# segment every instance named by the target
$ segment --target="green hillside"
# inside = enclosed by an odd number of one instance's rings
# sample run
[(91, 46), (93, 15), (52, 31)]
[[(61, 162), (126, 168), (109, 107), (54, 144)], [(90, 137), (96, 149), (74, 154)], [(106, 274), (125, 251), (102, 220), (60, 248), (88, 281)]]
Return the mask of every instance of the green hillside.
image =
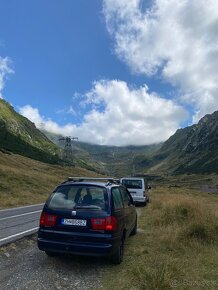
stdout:
[(65, 180), (70, 176), (97, 176), (97, 174), (93, 172), (77, 166), (72, 167), (54, 164), (45, 163), (12, 153), (4, 153), (0, 151), (0, 209), (17, 206), (44, 202), (53, 189), (61, 182)]
[(175, 174), (192, 173), (211, 173), (218, 172), (218, 111), (213, 112), (215, 113), (203, 117), (198, 124), (182, 129), (180, 129), (164, 143), (157, 153), (154, 155), (150, 164), (151, 168), (150, 171), (160, 172), (166, 172)]
[(54, 144), (40, 131), (36, 128), (34, 123), (31, 122), (26, 118), (17, 113), (10, 104), (0, 98), (0, 149), (8, 151), (32, 158), (38, 160), (51, 163), (55, 163), (59, 161), (58, 153), (60, 149)]

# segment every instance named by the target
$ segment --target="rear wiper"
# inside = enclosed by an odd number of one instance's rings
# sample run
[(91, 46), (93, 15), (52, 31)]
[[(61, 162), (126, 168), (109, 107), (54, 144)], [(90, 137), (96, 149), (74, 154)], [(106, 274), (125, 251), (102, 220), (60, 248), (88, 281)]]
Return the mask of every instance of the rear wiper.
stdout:
[(84, 207), (82, 206), (74, 206), (73, 209), (82, 209)]

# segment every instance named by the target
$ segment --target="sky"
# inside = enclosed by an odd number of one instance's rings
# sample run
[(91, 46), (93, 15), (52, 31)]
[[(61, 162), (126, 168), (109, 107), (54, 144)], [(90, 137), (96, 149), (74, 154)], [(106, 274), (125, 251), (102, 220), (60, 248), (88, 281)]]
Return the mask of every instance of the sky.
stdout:
[(119, 146), (152, 144), (165, 141), (179, 128), (197, 123), (201, 117), (218, 109), (218, 0), (212, 0), (140, 0), (25, 0), (0, 0), (0, 97), (11, 103), (18, 112), (32, 121), (38, 128), (66, 136), (78, 137), (80, 141), (104, 145), (114, 145)]

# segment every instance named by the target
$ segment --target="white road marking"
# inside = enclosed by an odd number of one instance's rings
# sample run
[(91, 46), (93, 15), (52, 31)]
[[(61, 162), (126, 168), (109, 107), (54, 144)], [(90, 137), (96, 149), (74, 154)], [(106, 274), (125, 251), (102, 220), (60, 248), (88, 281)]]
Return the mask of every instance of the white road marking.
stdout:
[(45, 204), (43, 203), (40, 204), (37, 204), (24, 206), (11, 208), (7, 209), (4, 209), (0, 210), (0, 213), (5, 211), (9, 211), (19, 209), (25, 208), (23, 209), (27, 208), (32, 207), (43, 205)]
[(4, 238), (0, 239), (0, 243), (4, 241), (9, 240), (12, 238), (20, 236), (27, 233), (32, 233), (30, 232), (34, 233), (38, 228), (39, 227), (37, 227), (21, 232), (18, 233)]
[(35, 211), (21, 214), (7, 217), (1, 218), (0, 217), (0, 221), (6, 220), (9, 219), (18, 217), (32, 214), (41, 212), (41, 210), (37, 210), (39, 211)]

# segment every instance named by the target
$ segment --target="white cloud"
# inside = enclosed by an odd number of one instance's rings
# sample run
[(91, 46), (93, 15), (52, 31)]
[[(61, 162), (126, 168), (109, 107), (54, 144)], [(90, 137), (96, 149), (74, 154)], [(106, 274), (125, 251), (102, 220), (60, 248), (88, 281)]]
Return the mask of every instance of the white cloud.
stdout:
[(77, 113), (75, 109), (74, 109), (72, 105), (68, 108), (61, 109), (56, 112), (58, 114), (69, 114), (75, 116), (77, 115)]
[(0, 55), (0, 98), (2, 98), (2, 91), (4, 87), (5, 83), (5, 79), (7, 75), (13, 73), (13, 71), (10, 67), (10, 59), (8, 57), (2, 58)]
[(34, 123), (35, 123), (36, 127), (40, 129), (46, 130), (49, 132), (53, 133), (66, 135), (70, 135), (74, 127), (75, 126), (70, 124), (63, 127), (60, 126), (55, 122), (40, 115), (38, 108), (34, 108), (30, 105), (25, 105), (27, 106), (24, 106), (19, 109), (19, 113), (27, 118)]
[(204, 115), (218, 109), (218, 38), (218, 0), (179, 0), (160, 0), (152, 1), (150, 7), (143, 10), (142, 8), (146, 1), (134, 0), (104, 0), (104, 13), (108, 29), (115, 41), (115, 53), (128, 64), (134, 72), (148, 75), (152, 75), (160, 73), (164, 79), (168, 81), (179, 89), (182, 96), (181, 100), (192, 105), (195, 111), (194, 122)]
[[(133, 144), (138, 145), (150, 144), (166, 140), (179, 127), (179, 123), (187, 117), (187, 114), (182, 107), (179, 106), (172, 101), (161, 98), (155, 94), (149, 93), (146, 86), (135, 89), (130, 89), (125, 82), (116, 80), (108, 81), (102, 80), (93, 84), (93, 88), (86, 94), (86, 103), (94, 105), (95, 108), (86, 113), (83, 121), (80, 125), (70, 124), (61, 127), (55, 122), (40, 116), (38, 109), (32, 107), (28, 105), (20, 109), (20, 113), (35, 123), (37, 127), (55, 133), (62, 134), (66, 136), (78, 136), (80, 141), (90, 142), (99, 144), (110, 145), (116, 145), (120, 146)], [(99, 104), (104, 107), (103, 111), (98, 109)]]

